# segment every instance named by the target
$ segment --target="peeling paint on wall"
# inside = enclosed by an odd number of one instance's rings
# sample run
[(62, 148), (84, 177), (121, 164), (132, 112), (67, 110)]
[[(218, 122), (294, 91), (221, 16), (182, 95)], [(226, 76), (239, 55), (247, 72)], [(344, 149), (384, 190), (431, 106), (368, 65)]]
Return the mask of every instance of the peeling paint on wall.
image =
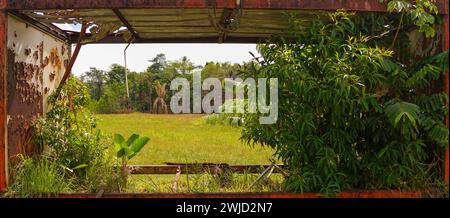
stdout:
[(31, 144), (31, 124), (34, 119), (44, 114), (47, 109), (47, 97), (55, 90), (59, 83), (65, 70), (63, 64), (64, 60), (68, 60), (70, 54), (61, 52), (63, 47), (65, 51), (69, 49), (69, 45), (64, 42), (41, 31), (15, 17), (9, 15), (8, 20), (7, 62), (8, 106), (7, 135), (8, 133), (8, 155), (10, 159), (14, 157), (19, 153), (31, 153), (35, 152), (37, 148)]

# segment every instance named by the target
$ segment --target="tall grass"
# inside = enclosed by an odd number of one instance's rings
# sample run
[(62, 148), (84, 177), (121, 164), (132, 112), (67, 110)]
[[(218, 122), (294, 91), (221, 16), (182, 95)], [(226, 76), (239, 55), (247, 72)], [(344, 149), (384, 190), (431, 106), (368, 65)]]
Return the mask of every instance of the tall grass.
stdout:
[(8, 191), (8, 196), (33, 197), (40, 197), (46, 194), (54, 194), (68, 192), (72, 192), (72, 181), (68, 179), (64, 176), (64, 170), (58, 169), (61, 167), (45, 158), (34, 159), (34, 158), (19, 155), (19, 163), (14, 168), (14, 181)]
[(284, 179), (282, 175), (276, 174), (273, 175), (269, 178), (264, 178), (255, 183), (259, 175), (257, 174), (245, 173), (241, 174), (233, 173), (226, 175), (229, 178), (222, 178), (222, 181), (212, 174), (206, 173), (201, 174), (185, 174), (181, 175), (177, 183), (177, 189), (173, 191), (173, 187), (175, 175), (134, 175), (130, 176), (130, 184), (129, 189), (125, 192), (138, 193), (208, 193), (231, 192), (276, 192), (283, 191), (283, 185)]

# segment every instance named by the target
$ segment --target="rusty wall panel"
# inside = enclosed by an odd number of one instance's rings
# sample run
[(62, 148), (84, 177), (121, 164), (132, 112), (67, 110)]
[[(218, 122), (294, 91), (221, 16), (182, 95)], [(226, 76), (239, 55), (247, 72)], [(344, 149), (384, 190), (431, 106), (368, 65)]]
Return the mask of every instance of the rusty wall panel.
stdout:
[(32, 132), (30, 127), (33, 120), (41, 115), (46, 111), (47, 107), (46, 99), (59, 83), (65, 70), (65, 63), (67, 64), (69, 56), (69, 45), (58, 39), (46, 34), (12, 15), (8, 15), (7, 66), (8, 77), (7, 75), (8, 98), (7, 119), (8, 157), (11, 162), (18, 153), (31, 153), (36, 151), (36, 148), (31, 141)]
[(6, 33), (7, 31), (6, 14), (1, 8), (4, 1), (0, 0), (0, 192), (4, 191), (6, 187), (7, 176), (6, 171), (6, 136), (6, 101), (7, 86), (6, 85)]

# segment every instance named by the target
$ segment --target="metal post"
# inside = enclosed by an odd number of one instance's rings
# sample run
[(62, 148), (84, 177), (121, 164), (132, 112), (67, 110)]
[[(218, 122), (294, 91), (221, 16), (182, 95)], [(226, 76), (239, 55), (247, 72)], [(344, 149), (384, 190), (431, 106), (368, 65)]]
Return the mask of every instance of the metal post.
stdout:
[(133, 40), (132, 41), (131, 40), (125, 48), (124, 51), (124, 59), (125, 75), (125, 84), (126, 88), (127, 102), (127, 107), (129, 108), (130, 104), (129, 106), (130, 97), (129, 94), (128, 77), (127, 61), (127, 57), (126, 52), (128, 48), (131, 44)]
[(7, 151), (7, 139), (6, 135), (7, 127), (7, 71), (6, 65), (7, 43), (6, 39), (7, 35), (7, 17), (5, 9), (7, 2), (6, 0), (0, 0), (0, 192), (2, 192), (6, 189), (7, 181), (7, 157), (6, 159)]

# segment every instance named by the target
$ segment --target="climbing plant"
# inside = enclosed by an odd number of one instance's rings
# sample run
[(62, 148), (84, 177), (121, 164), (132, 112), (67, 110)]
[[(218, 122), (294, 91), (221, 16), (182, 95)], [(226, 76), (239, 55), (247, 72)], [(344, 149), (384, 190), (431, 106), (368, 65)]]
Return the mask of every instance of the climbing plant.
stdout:
[[(387, 19), (368, 15), (359, 15), (337, 12), (330, 15), (329, 22), (319, 18), (307, 24), (292, 16), (290, 21), (292, 26), (288, 37), (275, 37), (264, 44), (257, 45), (261, 56), (254, 59), (256, 67), (250, 68), (244, 74), (249, 77), (278, 78), (279, 94), (278, 102), (279, 112), (277, 123), (272, 125), (260, 125), (259, 120), (260, 114), (246, 114), (241, 138), (251, 144), (259, 143), (276, 149), (276, 154), (288, 167), (289, 175), (284, 183), (288, 191), (301, 192), (316, 191), (331, 194), (350, 189), (418, 188), (427, 187), (439, 180), (440, 155), (448, 144), (448, 130), (442, 122), (448, 111), (445, 104), (448, 98), (445, 93), (436, 92), (430, 94), (423, 89), (443, 75), (448, 66), (448, 51), (413, 63), (403, 63), (390, 48), (395, 32), (389, 29), (390, 25), (377, 26), (377, 22)], [(409, 40), (402, 32), (400, 40)]]

